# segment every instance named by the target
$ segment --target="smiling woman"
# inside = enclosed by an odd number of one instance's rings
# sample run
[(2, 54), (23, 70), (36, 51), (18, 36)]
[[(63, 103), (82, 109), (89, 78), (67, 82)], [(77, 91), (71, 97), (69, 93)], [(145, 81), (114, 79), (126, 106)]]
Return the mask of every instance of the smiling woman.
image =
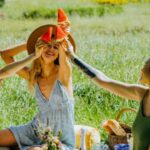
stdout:
[[(39, 129), (42, 124), (42, 127), (50, 127), (53, 131), (56, 136), (60, 130), (62, 133), (60, 140), (62, 144), (62, 149), (67, 150), (73, 150), (75, 147), (74, 119), (74, 107), (72, 86), (71, 67), (69, 59), (66, 54), (64, 47), (67, 47), (67, 43), (66, 40), (74, 45), (72, 37), (68, 34), (67, 29), (61, 27), (62, 24), (69, 20), (64, 14), (63, 10), (58, 10), (58, 17), (63, 17), (64, 20), (60, 19), (57, 20), (61, 21), (60, 25), (45, 25), (38, 28), (31, 33), (27, 42), (27, 48), (29, 55), (33, 55), (34, 51), (35, 53), (41, 52), (38, 58), (33, 61), (31, 69), (26, 67), (16, 73), (29, 82), (30, 86), (34, 87), (36, 96), (37, 103), (40, 111), (37, 115), (31, 122), (26, 125), (20, 126), (13, 126), (8, 129), (0, 131), (0, 146), (9, 146), (18, 145), (21, 150), (25, 150), (29, 149), (32, 150), (36, 150), (42, 149), (43, 143), (39, 136)], [(3, 52), (2, 56), (6, 63), (14, 62), (13, 56), (14, 56), (25, 49), (25, 45), (21, 45), (14, 48), (9, 49)], [(75, 46), (73, 48), (75, 51)]]

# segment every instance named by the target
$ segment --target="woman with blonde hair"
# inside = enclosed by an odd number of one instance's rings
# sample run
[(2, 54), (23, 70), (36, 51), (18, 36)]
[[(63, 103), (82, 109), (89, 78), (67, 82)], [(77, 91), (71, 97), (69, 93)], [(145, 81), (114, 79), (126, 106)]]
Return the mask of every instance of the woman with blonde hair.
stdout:
[[(28, 81), (30, 86), (34, 87), (36, 96), (37, 103), (39, 107), (39, 112), (36, 116), (31, 122), (26, 125), (20, 126), (13, 126), (7, 129), (0, 131), (0, 146), (7, 146), (18, 145), (20, 150), (26, 150), (28, 149), (33, 150), (37, 150), (42, 149), (43, 145), (42, 141), (39, 137), (40, 135), (39, 128), (42, 124), (43, 127), (50, 127), (53, 131), (56, 136), (60, 130), (62, 133), (60, 140), (62, 144), (61, 149), (68, 150), (73, 150), (75, 147), (74, 121), (74, 106), (72, 86), (71, 67), (69, 60), (64, 49), (67, 45), (68, 41), (74, 45), (73, 50), (75, 50), (75, 47), (73, 39), (69, 33), (70, 22), (65, 14), (62, 9), (58, 9), (58, 25), (52, 25), (50, 24), (42, 26), (33, 31), (29, 38), (27, 42), (27, 49), (30, 56), (35, 52), (42, 51), (41, 55), (38, 59), (34, 60), (31, 69), (26, 67), (19, 71), (17, 74)], [(26, 48), (25, 44), (3, 51), (2, 56), (6, 63), (14, 62), (13, 56), (14, 56)]]
[(140, 101), (140, 107), (134, 122), (132, 130), (133, 134), (133, 150), (149, 150), (150, 148), (150, 92), (149, 88), (150, 84), (150, 59), (147, 60), (141, 72), (140, 82), (147, 85), (149, 87), (137, 84), (131, 84), (125, 83), (115, 80), (112, 79), (107, 76), (99, 70), (98, 70), (86, 63), (77, 56), (73, 52), (70, 47), (69, 49), (70, 50), (68, 53), (70, 58), (74, 64), (80, 68), (80, 70), (84, 72), (87, 76), (91, 78), (91, 80), (95, 82), (99, 86), (117, 95), (130, 100), (135, 100)]

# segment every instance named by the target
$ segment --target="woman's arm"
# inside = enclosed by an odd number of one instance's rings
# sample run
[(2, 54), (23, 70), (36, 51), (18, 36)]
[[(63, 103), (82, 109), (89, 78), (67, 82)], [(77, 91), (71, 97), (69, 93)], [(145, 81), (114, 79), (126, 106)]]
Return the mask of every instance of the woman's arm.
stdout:
[[(14, 62), (10, 64), (9, 64), (3, 68), (1, 69), (0, 70), (0, 79), (3, 79), (12, 75), (17, 72), (17, 74), (18, 74), (24, 78), (24, 79), (28, 80), (29, 78), (29, 71), (27, 67), (26, 66), (33, 61), (39, 57), (40, 57), (43, 50), (44, 49), (41, 49), (37, 48), (35, 53), (34, 53), (23, 59), (19, 61)], [(22, 69), (23, 68), (25, 69)], [(19, 71), (20, 70), (22, 71)]]
[(24, 43), (19, 45), (18, 45), (11, 48), (9, 48), (5, 50), (1, 51), (1, 56), (5, 62), (6, 63), (8, 64), (14, 62), (15, 61), (13, 57), (18, 54), (25, 50), (26, 50), (26, 43)]
[(108, 91), (120, 96), (124, 98), (130, 99), (133, 100), (141, 100), (143, 97), (145, 93), (148, 89), (147, 87), (141, 85), (135, 84), (131, 84), (125, 83), (118, 81), (112, 79), (106, 76), (105, 74), (89, 65), (82, 60), (77, 57), (73, 52), (69, 52), (69, 57), (70, 55), (71, 60), (75, 65), (79, 67), (79, 69), (83, 72), (95, 82), (100, 86)]
[[(25, 50), (26, 50), (26, 43), (24, 43), (19, 45), (18, 45), (11, 48), (5, 49), (7, 50), (0, 51), (2, 59), (3, 59), (6, 64), (11, 64), (9, 63), (15, 62), (14, 56), (20, 53)], [(19, 71), (17, 73), (18, 75), (25, 79), (27, 79), (28, 73), (28, 67), (25, 67), (23, 68)]]
[(73, 97), (72, 82), (72, 80), (71, 73), (72, 75), (71, 71), (72, 73), (71, 65), (69, 61), (69, 59), (66, 54), (64, 49), (61, 44), (59, 47), (59, 77), (58, 77), (59, 79), (66, 88), (70, 96)]
[[(24, 67), (30, 63), (34, 60), (36, 59), (36, 58), (35, 54), (32, 54), (30, 55), (26, 58), (22, 60), (15, 62), (14, 62), (10, 64), (9, 64), (1, 69), (0, 70), (0, 79), (3, 79), (11, 76)], [(24, 78), (29, 79), (29, 74), (26, 74), (26, 77)]]

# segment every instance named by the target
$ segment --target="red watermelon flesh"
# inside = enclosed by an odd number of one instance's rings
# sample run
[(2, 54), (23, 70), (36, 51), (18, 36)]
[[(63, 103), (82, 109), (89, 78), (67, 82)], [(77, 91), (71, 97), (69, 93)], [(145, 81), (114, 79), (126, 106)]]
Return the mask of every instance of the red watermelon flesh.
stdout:
[(42, 40), (47, 43), (51, 42), (52, 38), (51, 40), (52, 31), (52, 27), (50, 27), (46, 33), (45, 33), (40, 37), (41, 39)]
[(67, 36), (62, 29), (58, 26), (57, 26), (55, 30), (55, 37), (57, 41), (59, 41), (63, 39)]
[(58, 23), (65, 22), (63, 21), (68, 21), (68, 18), (63, 9), (59, 8), (58, 11)]

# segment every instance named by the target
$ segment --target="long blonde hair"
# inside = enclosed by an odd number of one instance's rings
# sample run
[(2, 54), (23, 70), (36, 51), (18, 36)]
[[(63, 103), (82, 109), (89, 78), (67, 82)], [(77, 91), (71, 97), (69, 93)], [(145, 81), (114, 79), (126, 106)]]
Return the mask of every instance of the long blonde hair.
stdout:
[(39, 59), (34, 60), (32, 64), (29, 72), (29, 76), (28, 85), (29, 89), (33, 90), (33, 88), (36, 81), (37, 83), (37, 79), (41, 74), (42, 69), (41, 64), (41, 58), (37, 58)]

